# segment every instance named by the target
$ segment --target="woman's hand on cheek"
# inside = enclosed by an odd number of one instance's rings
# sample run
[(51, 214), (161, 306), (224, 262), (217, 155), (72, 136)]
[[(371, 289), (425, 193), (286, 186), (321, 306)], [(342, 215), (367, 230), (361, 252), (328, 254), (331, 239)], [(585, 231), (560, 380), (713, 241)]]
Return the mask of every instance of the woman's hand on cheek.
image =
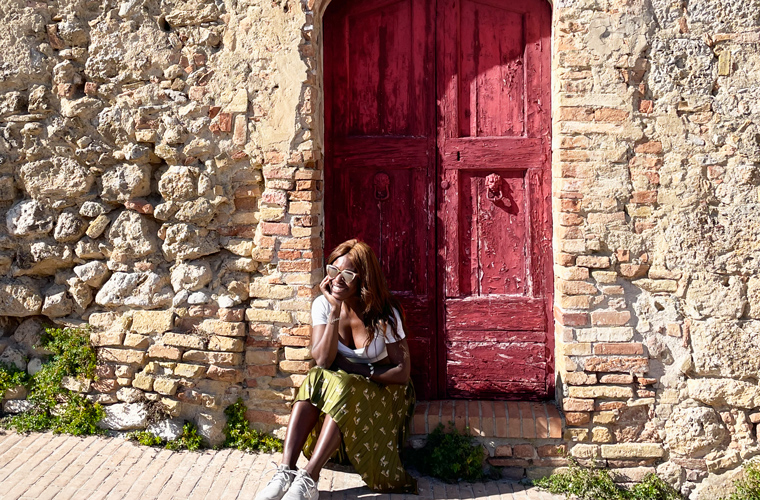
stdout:
[(327, 275), (320, 284), (320, 290), (332, 307), (339, 307), (342, 305), (342, 301), (336, 298), (331, 292), (329, 287), (331, 280)]

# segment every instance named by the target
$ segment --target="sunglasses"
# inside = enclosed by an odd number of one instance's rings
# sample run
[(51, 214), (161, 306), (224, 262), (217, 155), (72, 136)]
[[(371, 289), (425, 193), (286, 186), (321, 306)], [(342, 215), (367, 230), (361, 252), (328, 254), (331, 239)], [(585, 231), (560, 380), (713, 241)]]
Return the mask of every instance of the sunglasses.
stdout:
[(344, 282), (348, 285), (356, 278), (357, 274), (356, 272), (348, 270), (341, 270), (337, 267), (333, 265), (326, 265), (326, 271), (327, 275), (332, 279), (336, 278), (340, 274)]

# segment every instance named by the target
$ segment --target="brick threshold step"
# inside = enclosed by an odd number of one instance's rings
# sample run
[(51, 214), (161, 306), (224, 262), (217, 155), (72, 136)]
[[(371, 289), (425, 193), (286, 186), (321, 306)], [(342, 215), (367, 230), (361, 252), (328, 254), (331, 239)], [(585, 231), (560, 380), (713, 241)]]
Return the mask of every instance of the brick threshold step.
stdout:
[(434, 401), (418, 401), (412, 422), (411, 435), (425, 435), (431, 433), (441, 422), (448, 430), (449, 422), (453, 422), (458, 431), (464, 432), (467, 427), (472, 436), (484, 438), (527, 439), (561, 439), (563, 426), (561, 414), (553, 402), (503, 401), (468, 400), (436, 400)]

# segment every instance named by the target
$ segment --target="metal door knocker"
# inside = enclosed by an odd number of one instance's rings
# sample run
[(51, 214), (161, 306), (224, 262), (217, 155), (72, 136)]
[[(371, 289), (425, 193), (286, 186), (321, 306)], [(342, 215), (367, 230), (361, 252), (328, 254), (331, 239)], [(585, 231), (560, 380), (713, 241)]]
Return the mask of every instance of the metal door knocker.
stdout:
[[(511, 207), (511, 200), (508, 198), (504, 198), (503, 185), (503, 179), (499, 174), (493, 173), (486, 177), (485, 181), (486, 187), (486, 198), (495, 204), (502, 203), (507, 208)], [(507, 185), (507, 193), (509, 193), (509, 188)]]
[(374, 178), (373, 185), (374, 183), (374, 195), (377, 200), (382, 201), (389, 199), (389, 191), (390, 179), (388, 175), (384, 173), (377, 173)]
[(486, 186), (487, 190), (486, 195), (487, 199), (493, 202), (503, 199), (502, 186), (502, 178), (497, 173), (492, 173), (486, 177)]

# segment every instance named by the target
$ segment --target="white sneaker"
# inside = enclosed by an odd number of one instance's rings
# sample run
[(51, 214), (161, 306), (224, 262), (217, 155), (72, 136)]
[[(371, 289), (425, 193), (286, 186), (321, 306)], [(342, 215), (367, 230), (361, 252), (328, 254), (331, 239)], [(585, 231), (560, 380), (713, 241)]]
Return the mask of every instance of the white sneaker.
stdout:
[(302, 470), (298, 470), (295, 474), (295, 478), (293, 482), (282, 500), (318, 500), (319, 494), (316, 483), (306, 471)]
[(254, 500), (281, 500), (290, 487), (296, 475), (296, 471), (290, 469), (287, 465), (283, 464), (276, 467), (276, 472), (265, 487), (259, 491)]

